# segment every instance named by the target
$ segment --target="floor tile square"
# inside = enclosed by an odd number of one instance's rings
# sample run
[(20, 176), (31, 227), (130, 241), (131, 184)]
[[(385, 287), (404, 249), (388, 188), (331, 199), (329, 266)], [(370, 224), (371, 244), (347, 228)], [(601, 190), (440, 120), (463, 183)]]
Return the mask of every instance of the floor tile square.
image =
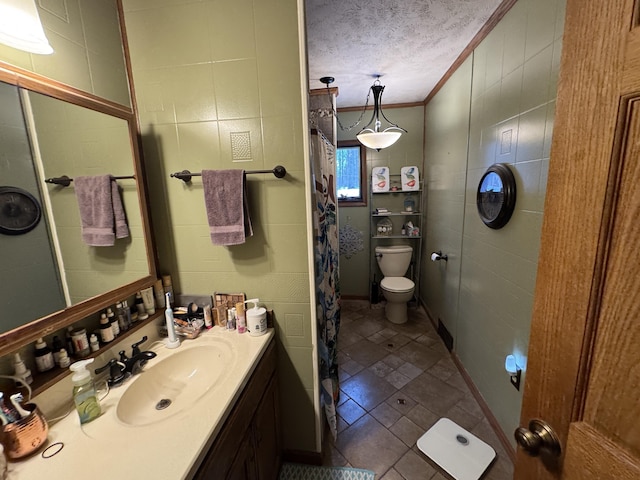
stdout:
[(410, 449), (394, 466), (395, 470), (400, 473), (403, 479), (410, 480), (422, 480), (431, 478), (437, 471), (419, 455)]
[(385, 380), (380, 378), (368, 370), (364, 370), (355, 375), (342, 384), (342, 390), (362, 407), (369, 411), (386, 399), (397, 390)]
[(412, 447), (424, 433), (423, 429), (405, 416), (402, 416), (389, 430), (396, 436), (402, 440), (408, 447)]
[(378, 376), (378, 377), (383, 378), (393, 372), (393, 368), (388, 365), (381, 360), (377, 362), (369, 368), (372, 372)]
[(339, 414), (348, 424), (352, 424), (356, 421), (366, 413), (360, 406), (351, 399), (348, 400), (348, 401), (340, 405), (337, 410)]
[(396, 389), (400, 389), (410, 382), (412, 379), (404, 375), (398, 371), (393, 371), (388, 374), (384, 379), (396, 388)]
[(407, 448), (405, 444), (385, 428), (371, 416), (367, 414), (339, 435), (335, 445), (338, 450), (353, 467), (373, 470), (379, 478), (400, 459), (406, 452)]
[(402, 417), (402, 414), (397, 410), (392, 407), (385, 402), (383, 402), (375, 408), (369, 413), (386, 428), (390, 428), (394, 424)]

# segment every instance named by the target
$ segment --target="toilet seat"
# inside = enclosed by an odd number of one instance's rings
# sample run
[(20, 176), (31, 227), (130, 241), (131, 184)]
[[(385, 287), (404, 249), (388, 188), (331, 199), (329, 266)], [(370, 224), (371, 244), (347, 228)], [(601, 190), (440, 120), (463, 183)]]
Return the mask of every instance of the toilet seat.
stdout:
[(409, 279), (405, 277), (384, 277), (380, 283), (381, 288), (389, 292), (396, 293), (404, 293), (413, 290), (415, 286), (414, 282)]

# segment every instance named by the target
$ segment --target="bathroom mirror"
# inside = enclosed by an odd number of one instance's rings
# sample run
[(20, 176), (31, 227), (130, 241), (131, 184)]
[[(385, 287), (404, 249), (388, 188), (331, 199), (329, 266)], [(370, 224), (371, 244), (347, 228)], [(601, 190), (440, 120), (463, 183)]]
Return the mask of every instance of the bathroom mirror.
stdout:
[(476, 202), (479, 215), (484, 224), (493, 229), (499, 229), (506, 225), (510, 219), (515, 207), (516, 197), (516, 184), (514, 175), (507, 164), (497, 163), (488, 168), (478, 184)]
[[(157, 278), (154, 249), (151, 236), (142, 166), (140, 160), (135, 118), (131, 109), (18, 69), (12, 72), (10, 67), (0, 64), (0, 133), (0, 185), (26, 191), (34, 197), (42, 212), (39, 220), (30, 230), (9, 235), (0, 234), (0, 270), (4, 280), (0, 295), (4, 313), (0, 317), (0, 355), (4, 355), (42, 336), (64, 327), (134, 294), (138, 290), (152, 285)], [(130, 234), (128, 238), (118, 239), (112, 247), (89, 247), (82, 242), (79, 211), (73, 185), (66, 187), (44, 182), (45, 178), (103, 174), (132, 177), (118, 180)]]

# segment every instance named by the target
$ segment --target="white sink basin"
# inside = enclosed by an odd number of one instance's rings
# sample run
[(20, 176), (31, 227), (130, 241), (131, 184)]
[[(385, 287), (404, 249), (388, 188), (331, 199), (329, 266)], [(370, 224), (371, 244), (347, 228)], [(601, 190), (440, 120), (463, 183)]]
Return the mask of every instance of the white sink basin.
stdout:
[(144, 370), (133, 380), (118, 402), (116, 413), (119, 420), (125, 424), (133, 426), (141, 426), (159, 422), (190, 408), (222, 379), (235, 360), (235, 353), (228, 343), (220, 339), (205, 344), (175, 351), (168, 357), (155, 362), (150, 360)]

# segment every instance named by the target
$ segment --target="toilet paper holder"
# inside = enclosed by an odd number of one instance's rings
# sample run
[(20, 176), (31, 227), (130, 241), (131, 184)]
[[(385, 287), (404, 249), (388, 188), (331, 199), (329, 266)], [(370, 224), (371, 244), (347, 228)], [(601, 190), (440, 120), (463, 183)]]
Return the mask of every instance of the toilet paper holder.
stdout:
[(438, 252), (433, 252), (431, 255), (431, 260), (435, 262), (436, 261), (444, 260), (445, 262), (448, 261), (448, 257), (445, 253), (445, 255), (442, 254), (442, 251), (436, 251)]

